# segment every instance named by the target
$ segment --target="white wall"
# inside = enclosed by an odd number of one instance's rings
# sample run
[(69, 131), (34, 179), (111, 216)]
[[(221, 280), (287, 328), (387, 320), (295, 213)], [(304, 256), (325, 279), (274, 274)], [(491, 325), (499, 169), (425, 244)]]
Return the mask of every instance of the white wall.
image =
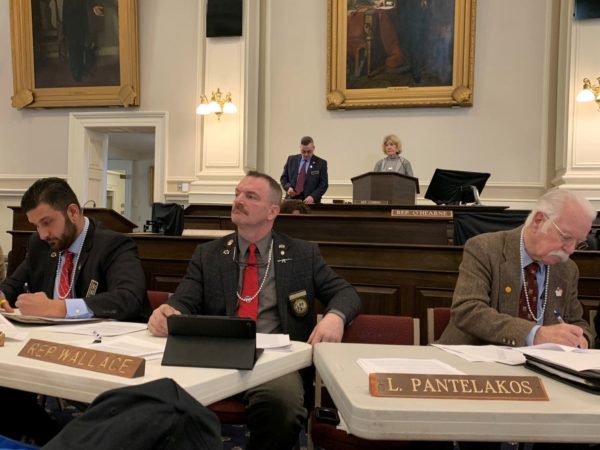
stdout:
[[(327, 47), (327, 2), (323, 0), (261, 0), (264, 35), (261, 102), (264, 108), (258, 124), (262, 152), (260, 168), (279, 178), (286, 155), (297, 152), (299, 137), (308, 133), (316, 139), (317, 153), (329, 160), (331, 185), (328, 199), (350, 194), (350, 177), (369, 170), (380, 156), (380, 140), (385, 133), (396, 133), (403, 139), (405, 152), (421, 182), (422, 193), (436, 167), (491, 171), (492, 177), (482, 196), (487, 203), (526, 207), (550, 181), (547, 161), (554, 159), (553, 131), (556, 125), (554, 106), (558, 20), (556, 11), (559, 0), (479, 0), (477, 5), (474, 107), (458, 109), (413, 109), (342, 111), (327, 111), (325, 107)], [(202, 0), (142, 0), (138, 2), (140, 35), (141, 111), (165, 111), (169, 113), (167, 180), (173, 186), (178, 180), (189, 181), (195, 179), (196, 124), (195, 107), (198, 101), (197, 82), (200, 25), (198, 13)], [(12, 92), (12, 71), (10, 58), (4, 57), (0, 59), (0, 177), (0, 245), (10, 249), (10, 236), (3, 232), (11, 228), (12, 213), (5, 206), (18, 204), (21, 193), (36, 178), (50, 175), (67, 176), (68, 113), (74, 109), (34, 110), (17, 111), (9, 105)], [(590, 114), (589, 123), (581, 123), (574, 139), (583, 140), (593, 153), (598, 139), (598, 113)], [(10, 55), (9, 1), (0, 1), (0, 55)], [(597, 59), (585, 72), (591, 78), (600, 75)], [(597, 43), (600, 32), (597, 25), (591, 32)], [(597, 52), (591, 51), (588, 60), (596, 58)], [(183, 200), (182, 193), (172, 192)]]
[(320, 0), (299, 2), (292, 0), (267, 1), (269, 24), (267, 50), (269, 65), (266, 69), (268, 80), (268, 94), (267, 171), (274, 175), (280, 173), (287, 155), (297, 151), (299, 138), (308, 133), (316, 140), (316, 153), (329, 161), (330, 185), (347, 188), (336, 190), (349, 195), (349, 178), (369, 170), (381, 156), (381, 140), (385, 134), (394, 133), (402, 138), (405, 156), (410, 160), (423, 189), (427, 186), (435, 167), (492, 172), (483, 199), (495, 190), (495, 197), (501, 202), (521, 200), (503, 188), (543, 187), (547, 183), (546, 155), (553, 150), (548, 145), (547, 133), (549, 116), (546, 103), (548, 78), (554, 69), (547, 63), (556, 49), (547, 47), (546, 36), (559, 24), (552, 14), (552, 2), (545, 0), (507, 1), (480, 0), (477, 4), (474, 104), (472, 108), (452, 109), (440, 108), (346, 111), (329, 111), (325, 109), (327, 42), (326, 2)]

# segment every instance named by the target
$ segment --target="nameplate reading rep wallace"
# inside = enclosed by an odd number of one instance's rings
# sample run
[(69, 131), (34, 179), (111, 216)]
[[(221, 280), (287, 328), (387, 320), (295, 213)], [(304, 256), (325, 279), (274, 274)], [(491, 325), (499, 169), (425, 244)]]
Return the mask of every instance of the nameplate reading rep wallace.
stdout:
[(126, 355), (95, 350), (91, 349), (35, 339), (30, 339), (19, 353), (18, 355), (24, 357), (96, 372), (109, 374), (127, 378), (134, 378), (143, 376), (145, 372), (145, 359)]
[(535, 376), (502, 376), (480, 375), (450, 375), (428, 374), (405, 374), (371, 373), (369, 377), (369, 386), (371, 395), (385, 397), (430, 398), (447, 399), (514, 400), (539, 401), (548, 401), (548, 396), (540, 378)]

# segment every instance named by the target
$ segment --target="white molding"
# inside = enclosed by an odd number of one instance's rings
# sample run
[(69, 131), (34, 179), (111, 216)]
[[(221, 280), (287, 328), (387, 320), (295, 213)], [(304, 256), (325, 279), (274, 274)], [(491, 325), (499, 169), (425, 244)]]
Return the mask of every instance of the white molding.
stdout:
[(166, 190), (166, 183), (168, 144), (168, 112), (162, 112), (144, 111), (116, 112), (78, 112), (69, 114), (68, 170), (68, 181), (80, 200), (87, 198), (87, 129), (117, 127), (135, 128), (140, 127), (153, 127), (155, 131), (155, 166), (154, 201), (162, 201)]

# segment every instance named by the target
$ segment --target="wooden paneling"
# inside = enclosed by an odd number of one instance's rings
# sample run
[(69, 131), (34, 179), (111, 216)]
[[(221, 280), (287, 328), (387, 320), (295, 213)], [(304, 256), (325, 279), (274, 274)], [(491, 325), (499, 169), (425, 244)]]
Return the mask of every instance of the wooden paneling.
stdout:
[[(395, 219), (383, 217), (363, 219), (365, 224), (362, 230), (364, 241), (352, 242), (348, 237), (360, 221), (356, 217), (352, 225), (342, 226), (344, 218), (337, 222), (327, 215), (324, 221), (314, 221), (304, 215), (286, 231), (285, 221), (300, 217), (280, 216), (277, 223), (277, 230), (282, 229), (293, 237), (302, 237), (317, 243), (326, 262), (341, 276), (355, 286), (363, 302), (363, 313), (374, 314), (407, 315), (421, 319), (421, 342), (426, 342), (426, 311), (428, 307), (449, 306), (462, 257), (462, 247), (446, 244), (430, 245), (408, 243), (368, 242), (369, 236), (383, 231), (369, 231), (369, 225), (384, 222), (393, 223)], [(148, 289), (172, 292), (185, 274), (188, 263), (197, 245), (207, 242), (207, 238), (192, 236), (181, 237), (136, 233), (130, 235), (136, 243), (147, 280)], [(596, 310), (600, 301), (600, 251), (580, 251), (571, 256), (580, 269), (579, 291), (586, 317), (590, 317)], [(23, 260), (30, 231), (10, 231), (13, 237), (11, 260), (17, 263)], [(231, 225), (228, 216), (219, 220), (219, 228)], [(380, 239), (391, 236), (398, 231), (386, 230)], [(427, 234), (421, 223), (412, 237), (421, 232)], [(329, 227), (326, 222), (337, 224)], [(356, 233), (353, 238), (358, 239), (360, 235)]]

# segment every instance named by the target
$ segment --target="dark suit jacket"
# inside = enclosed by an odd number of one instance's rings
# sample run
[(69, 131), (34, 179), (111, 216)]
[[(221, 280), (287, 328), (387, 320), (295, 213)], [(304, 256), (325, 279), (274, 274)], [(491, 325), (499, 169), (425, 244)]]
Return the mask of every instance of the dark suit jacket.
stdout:
[[(129, 237), (105, 228), (90, 219), (89, 227), (75, 273), (75, 293), (78, 298), (84, 298), (87, 306), (93, 311), (95, 316), (120, 320), (147, 320), (151, 311), (147, 300), (145, 276), (134, 243)], [(14, 272), (0, 286), (0, 288), (13, 307), (19, 294), (23, 293), (23, 284), (27, 282), (31, 292), (45, 292), (49, 298), (53, 298), (54, 287), (58, 261), (58, 252), (52, 251), (45, 241), (40, 240), (38, 233), (33, 233), (28, 244), (28, 251), (25, 259)], [(88, 293), (93, 281), (98, 283), (95, 296)]]
[[(273, 232), (273, 267), (275, 271), (276, 293), (282, 332), (290, 335), (291, 339), (301, 341), (307, 340), (314, 326), (314, 299), (317, 298), (328, 310), (333, 309), (340, 311), (346, 316), (347, 323), (355, 317), (360, 308), (360, 300), (354, 288), (336, 274), (322, 259), (317, 245)], [(197, 247), (189, 264), (186, 275), (167, 303), (183, 313), (211, 315), (236, 316), (238, 303), (236, 293), (238, 286), (239, 268), (232, 258), (235, 241), (235, 233)], [(289, 303), (289, 294), (306, 290), (309, 309), (305, 317), (296, 317), (291, 311)]]
[[(481, 234), (468, 240), (465, 247), (453, 298), (450, 322), (438, 342), (442, 344), (457, 345), (469, 345), (492, 344), (515, 346), (525, 346), (527, 336), (535, 323), (518, 317), (518, 307), (521, 288), (520, 271), (520, 239), (521, 227), (512, 230)], [(578, 278), (578, 268), (571, 259), (566, 262), (550, 266), (547, 304), (542, 322), (546, 325), (558, 324), (552, 311), (557, 310), (561, 312), (565, 322), (581, 326), (589, 342), (591, 338), (589, 326), (582, 316), (583, 310), (577, 296)]]
[[(320, 203), (322, 197), (327, 190), (328, 184), (327, 161), (318, 157), (313, 154), (311, 159), (309, 168), (306, 175), (302, 199), (311, 195), (314, 199), (315, 203)], [(302, 154), (296, 154), (288, 157), (281, 176), (280, 182), (286, 192), (291, 187), (295, 187), (299, 169), (300, 162), (302, 158)]]

